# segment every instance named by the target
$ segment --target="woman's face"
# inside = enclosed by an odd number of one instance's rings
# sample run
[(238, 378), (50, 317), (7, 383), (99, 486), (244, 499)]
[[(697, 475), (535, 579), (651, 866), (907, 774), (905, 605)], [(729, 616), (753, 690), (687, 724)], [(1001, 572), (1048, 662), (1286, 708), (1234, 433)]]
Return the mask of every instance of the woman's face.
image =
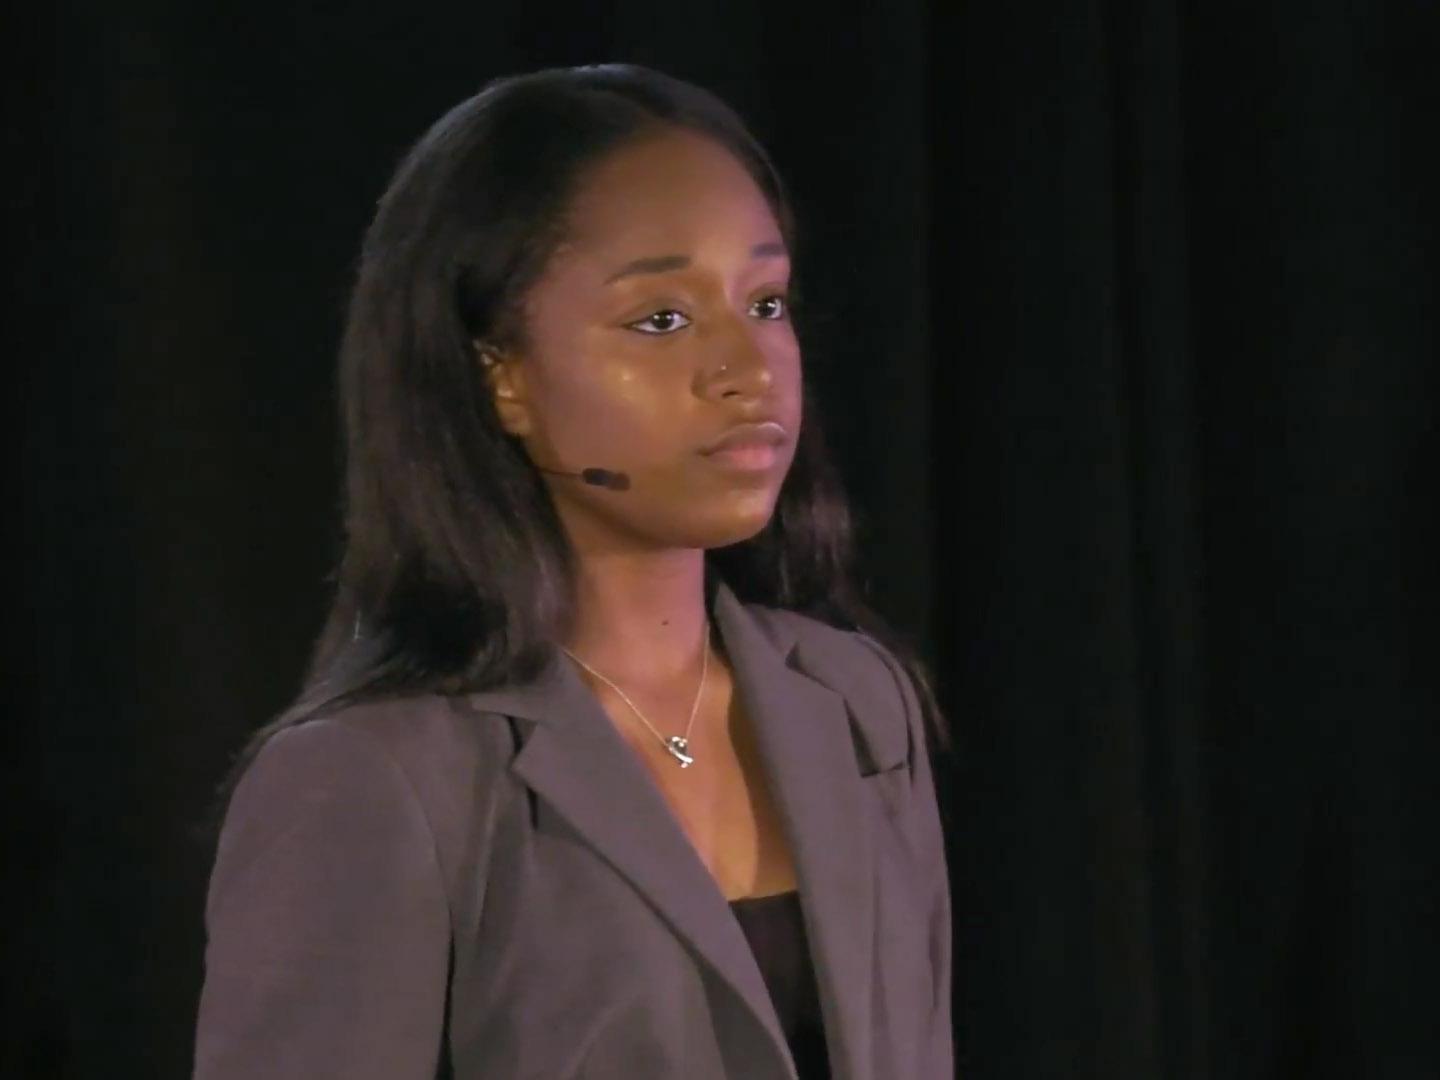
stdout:
[[(791, 462), (801, 421), (801, 357), (786, 298), (790, 267), (780, 230), (764, 196), (741, 164), (720, 144), (688, 131), (670, 130), (617, 150), (588, 170), (569, 209), (567, 238), (525, 300), (526, 341), (520, 353), (499, 353), (489, 370), (501, 420), (539, 466), (574, 472), (591, 465), (629, 473), (630, 490), (612, 491), (569, 477), (542, 473), (572, 541), (584, 551), (721, 547), (753, 536), (767, 524)], [(701, 452), (737, 423), (776, 420), (787, 432), (767, 466), (747, 469)]]

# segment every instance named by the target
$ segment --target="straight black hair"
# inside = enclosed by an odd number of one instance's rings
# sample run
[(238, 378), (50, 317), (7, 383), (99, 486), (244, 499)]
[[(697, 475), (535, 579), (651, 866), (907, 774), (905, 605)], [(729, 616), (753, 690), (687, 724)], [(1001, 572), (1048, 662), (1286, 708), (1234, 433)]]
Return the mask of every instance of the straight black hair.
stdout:
[[(574, 557), (546, 487), (518, 441), (501, 427), (472, 342), (524, 343), (523, 300), (564, 234), (565, 210), (588, 166), (627, 142), (672, 126), (703, 133), (731, 151), (767, 197), (788, 248), (796, 251), (793, 209), (770, 158), (732, 108), (703, 88), (637, 65), (608, 64), (552, 69), (497, 79), (441, 117), (401, 160), (365, 236), (339, 354), (338, 383), (346, 462), (343, 541), (330, 610), (295, 702), (253, 734), (232, 762), (202, 832), (212, 841), (237, 780), (266, 741), (279, 730), (356, 702), (397, 695), (467, 693), (533, 678), (573, 617)], [(707, 582), (718, 574), (741, 600), (797, 611), (841, 628), (866, 632), (890, 650), (914, 681), (930, 748), (950, 741), (928, 677), (914, 650), (865, 603), (853, 581), (852, 519), (847, 500), (829, 459), (808, 382), (795, 456), (768, 525), (749, 540), (705, 553)]]

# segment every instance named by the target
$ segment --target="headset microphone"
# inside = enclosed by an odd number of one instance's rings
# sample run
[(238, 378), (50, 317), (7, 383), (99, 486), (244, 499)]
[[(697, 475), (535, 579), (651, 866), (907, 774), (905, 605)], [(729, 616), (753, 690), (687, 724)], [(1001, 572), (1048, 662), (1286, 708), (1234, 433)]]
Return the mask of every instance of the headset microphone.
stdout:
[(539, 471), (559, 475), (580, 477), (584, 482), (616, 491), (623, 491), (630, 489), (630, 479), (628, 473), (596, 467), (586, 467), (578, 473), (538, 467)]

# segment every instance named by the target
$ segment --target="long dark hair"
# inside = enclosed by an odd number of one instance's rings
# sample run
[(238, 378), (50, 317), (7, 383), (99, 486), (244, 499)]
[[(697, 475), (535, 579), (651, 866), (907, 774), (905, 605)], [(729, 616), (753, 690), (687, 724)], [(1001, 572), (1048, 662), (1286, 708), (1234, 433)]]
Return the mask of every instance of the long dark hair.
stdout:
[[(572, 617), (573, 554), (545, 485), (517, 439), (502, 430), (472, 343), (523, 344), (522, 300), (563, 236), (565, 208), (587, 166), (626, 142), (663, 127), (684, 127), (712, 138), (735, 154), (767, 197), (790, 251), (796, 250), (793, 209), (769, 157), (733, 110), (706, 90), (641, 66), (609, 64), (547, 70), (496, 80), (440, 118), (401, 161), (365, 237), (339, 355), (339, 398), (346, 443), (344, 538), (332, 605), (296, 701), (252, 735), (231, 764), (204, 830), (212, 839), (236, 782), (265, 741), (279, 730), (356, 701), (416, 693), (460, 694), (533, 678)], [(913, 648), (864, 603), (852, 579), (852, 523), (844, 492), (829, 460), (809, 387), (796, 452), (769, 524), (752, 539), (705, 553), (707, 577), (718, 574), (741, 600), (794, 610), (846, 629), (861, 629), (889, 648), (914, 680), (931, 746), (949, 741), (929, 679)]]

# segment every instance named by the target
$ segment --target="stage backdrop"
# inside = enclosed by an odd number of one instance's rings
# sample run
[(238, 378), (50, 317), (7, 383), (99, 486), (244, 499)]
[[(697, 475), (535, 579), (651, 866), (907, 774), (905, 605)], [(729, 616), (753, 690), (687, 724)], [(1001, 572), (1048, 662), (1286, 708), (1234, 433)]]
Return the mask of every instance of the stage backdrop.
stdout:
[(633, 60), (702, 82), (733, 102), (772, 148), (801, 208), (799, 270), (815, 311), (807, 357), (857, 511), (871, 600), (917, 643), (935, 672), (958, 746), (940, 765), (956, 903), (956, 1047), (967, 1078), (1419, 1077), (1436, 1075), (1437, 915), (1436, 810), (1436, 555), (1437, 37), (1432, 4), (1089, 2), (870, 5), (867, 13), (808, 4), (521, 3), (404, 5), (109, 5), (62, 1), (12, 24), (7, 132), (11, 235), (20, 508), (18, 719), (7, 726), (11, 844), (25, 903), (8, 942), (5, 1076), (185, 1076), (190, 1062), (208, 868), (190, 832), (239, 743), (292, 695), (321, 614), (336, 541), (337, 441), (331, 374), (342, 305), (362, 230), (398, 156), (433, 118), (494, 76), (554, 64)]

